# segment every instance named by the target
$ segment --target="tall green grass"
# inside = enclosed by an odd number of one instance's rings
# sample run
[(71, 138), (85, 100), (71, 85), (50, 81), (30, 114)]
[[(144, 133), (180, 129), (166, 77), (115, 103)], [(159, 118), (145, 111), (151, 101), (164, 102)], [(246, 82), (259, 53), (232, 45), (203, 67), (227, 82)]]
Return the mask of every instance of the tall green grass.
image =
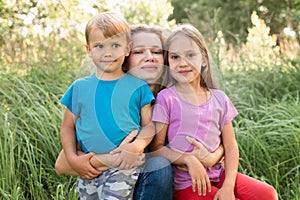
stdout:
[(275, 66), (270, 70), (258, 72), (258, 71), (225, 72), (226, 76), (226, 90), (239, 112), (238, 116), (234, 123), (235, 130), (240, 151), (240, 171), (254, 177), (266, 182), (274, 186), (279, 194), (279, 198), (283, 200), (288, 199), (292, 199), (296, 200), (300, 199), (300, 120), (300, 61), (287, 61), (280, 66)]
[[(43, 200), (48, 199), (77, 199), (75, 192), (75, 177), (61, 176), (56, 175), (54, 168), (54, 162), (61, 148), (59, 136), (59, 131), (64, 109), (58, 102), (60, 97), (78, 74), (79, 59), (70, 61), (62, 59), (46, 68), (38, 63), (28, 70), (29, 74), (22, 75), (15, 73), (5, 73), (4, 69), (0, 74), (0, 152), (0, 198), (5, 200), (14, 199), (26, 200), (31, 199)], [(223, 72), (224, 76), (224, 89), (236, 107), (239, 113), (238, 117), (233, 121), (240, 150), (240, 171), (273, 185), (278, 192), (280, 199), (298, 200), (300, 196), (300, 155), (300, 87), (300, 61), (285, 61), (282, 66), (274, 66), (272, 70), (259, 72), (246, 70), (234, 71), (227, 70)]]

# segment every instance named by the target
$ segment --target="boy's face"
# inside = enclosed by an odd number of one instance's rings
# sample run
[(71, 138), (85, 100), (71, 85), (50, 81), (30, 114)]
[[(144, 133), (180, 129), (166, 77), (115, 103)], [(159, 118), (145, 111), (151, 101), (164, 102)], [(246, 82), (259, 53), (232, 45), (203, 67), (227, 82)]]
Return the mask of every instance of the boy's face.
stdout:
[(122, 67), (124, 60), (125, 56), (129, 56), (130, 46), (126, 39), (126, 35), (122, 34), (109, 38), (105, 38), (101, 30), (97, 28), (90, 31), (90, 40), (86, 47), (88, 55), (93, 59), (93, 61), (97, 68), (97, 70), (107, 73), (117, 73), (122, 72)]

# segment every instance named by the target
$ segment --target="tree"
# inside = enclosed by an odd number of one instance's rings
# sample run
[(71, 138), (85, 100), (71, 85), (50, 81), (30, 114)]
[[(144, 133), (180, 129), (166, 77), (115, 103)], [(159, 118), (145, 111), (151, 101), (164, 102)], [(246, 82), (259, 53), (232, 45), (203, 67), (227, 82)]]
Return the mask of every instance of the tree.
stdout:
[(220, 30), (224, 33), (224, 38), (229, 42), (234, 42), (245, 41), (248, 33), (247, 28), (251, 26), (250, 16), (253, 11), (257, 11), (257, 14), (266, 21), (267, 26), (271, 27), (271, 34), (278, 34), (282, 33), (284, 27), (289, 27), (296, 32), (299, 45), (300, 43), (300, 0), (213, 0), (209, 1), (203, 0), (189, 0), (185, 1), (177, 0), (170, 0), (174, 8), (173, 13), (168, 19), (175, 19), (176, 23), (189, 22), (197, 26), (202, 33), (208, 38), (215, 38), (218, 31)]

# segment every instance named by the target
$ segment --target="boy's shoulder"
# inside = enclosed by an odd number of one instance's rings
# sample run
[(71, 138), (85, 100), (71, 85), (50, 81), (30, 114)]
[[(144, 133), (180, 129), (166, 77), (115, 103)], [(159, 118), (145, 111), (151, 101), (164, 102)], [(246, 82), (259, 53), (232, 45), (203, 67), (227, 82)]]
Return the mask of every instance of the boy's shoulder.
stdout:
[(147, 82), (132, 75), (127, 73), (126, 72), (122, 79), (125, 81), (128, 81), (128, 83), (144, 85), (147, 84), (148, 86)]
[(96, 74), (92, 74), (90, 75), (85, 77), (79, 78), (78, 78), (72, 83), (75, 84), (82, 84), (97, 80), (96, 76), (94, 75)]

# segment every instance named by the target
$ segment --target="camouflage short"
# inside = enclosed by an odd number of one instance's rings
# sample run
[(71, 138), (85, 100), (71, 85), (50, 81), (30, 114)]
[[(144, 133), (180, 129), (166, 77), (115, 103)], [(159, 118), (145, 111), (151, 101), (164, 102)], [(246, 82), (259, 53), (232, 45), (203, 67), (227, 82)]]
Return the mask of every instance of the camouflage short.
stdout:
[(128, 170), (119, 170), (114, 168), (106, 171), (98, 177), (90, 180), (79, 177), (76, 186), (76, 190), (81, 200), (128, 200), (132, 199), (134, 187), (139, 175), (140, 169), (136, 168)]

